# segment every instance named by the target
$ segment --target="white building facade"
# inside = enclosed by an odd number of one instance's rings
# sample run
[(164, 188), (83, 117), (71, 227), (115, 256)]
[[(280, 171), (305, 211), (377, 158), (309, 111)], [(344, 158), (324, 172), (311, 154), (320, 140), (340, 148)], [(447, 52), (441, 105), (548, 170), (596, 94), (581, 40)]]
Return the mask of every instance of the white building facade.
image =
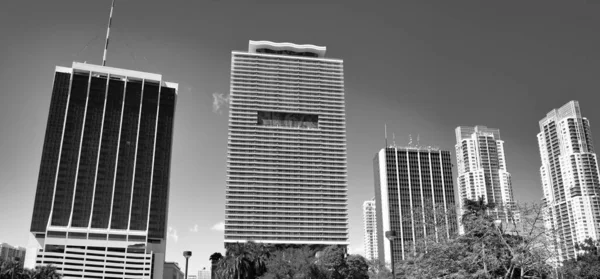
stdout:
[(364, 236), (364, 248), (365, 258), (368, 260), (378, 259), (377, 240), (377, 236), (376, 213), (376, 206), (374, 198), (373, 200), (368, 200), (363, 203), (363, 214)]
[(198, 271), (198, 279), (211, 279), (211, 271), (210, 267), (208, 268), (203, 268), (203, 269)]
[(348, 245), (347, 179), (346, 137), (343, 60), (325, 58), (325, 47), (263, 41), (250, 41), (248, 51), (232, 51), (229, 118), (228, 155), (225, 225), (225, 244), (251, 240), (264, 243), (283, 244)]
[(488, 128), (484, 126), (466, 127), (468, 126), (460, 126), (455, 129), (456, 135), (456, 154), (458, 169), (457, 183), (459, 188), (459, 200), (461, 211), (465, 199), (477, 200), (482, 196), (486, 203), (493, 203), (498, 206), (493, 210), (496, 218), (505, 222), (509, 222), (512, 215), (518, 219), (518, 214), (514, 206), (514, 200), (510, 173), (507, 170), (507, 165), (504, 150), (504, 142), (500, 137), (500, 133), (499, 129)]
[(575, 244), (582, 242), (587, 238), (600, 239), (600, 184), (597, 157), (594, 150), (589, 120), (582, 117), (578, 101), (571, 101), (560, 108), (551, 111), (539, 123), (541, 133), (537, 134), (542, 164), (540, 171), (544, 196), (546, 226), (555, 246), (558, 263), (576, 256)]

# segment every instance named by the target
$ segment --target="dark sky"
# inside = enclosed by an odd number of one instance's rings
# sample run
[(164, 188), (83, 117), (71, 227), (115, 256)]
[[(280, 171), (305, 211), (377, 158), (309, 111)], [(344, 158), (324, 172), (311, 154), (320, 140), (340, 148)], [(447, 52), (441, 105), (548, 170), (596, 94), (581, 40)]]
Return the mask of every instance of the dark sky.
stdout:
[[(437, 145), (454, 153), (454, 127), (461, 125), (483, 125), (500, 129), (516, 199), (525, 202), (539, 201), (542, 196), (539, 175), (540, 160), (537, 144), (538, 122), (549, 111), (571, 100), (579, 100), (584, 115), (594, 124), (600, 121), (598, 102), (600, 59), (600, 4), (591, 1), (410, 1), (180, 1), (116, 0), (107, 65), (162, 74), (165, 80), (179, 83), (180, 88), (176, 120), (170, 196), (169, 225), (177, 237), (169, 237), (167, 259), (182, 262), (181, 252), (186, 248), (195, 251), (189, 269), (193, 271), (208, 265), (208, 256), (215, 251), (222, 251), (222, 232), (210, 228), (223, 221), (226, 166), (227, 114), (212, 111), (213, 93), (229, 93), (230, 51), (247, 49), (248, 40), (265, 40), (327, 46), (327, 57), (344, 59), (348, 131), (349, 193), (351, 252), (362, 251), (362, 202), (373, 196), (372, 158), (383, 145), (383, 125), (387, 122), (390, 137), (394, 132), (397, 144), (407, 144), (410, 133), (424, 145)], [(0, 214), (0, 241), (23, 246), (30, 241), (28, 233), (47, 117), (54, 67), (58, 65), (70, 67), (73, 61), (101, 64), (110, 0), (84, 1), (79, 0), (31, 1), (3, 2), (0, 15), (0, 198), (3, 211), (10, 209), (9, 214)]]

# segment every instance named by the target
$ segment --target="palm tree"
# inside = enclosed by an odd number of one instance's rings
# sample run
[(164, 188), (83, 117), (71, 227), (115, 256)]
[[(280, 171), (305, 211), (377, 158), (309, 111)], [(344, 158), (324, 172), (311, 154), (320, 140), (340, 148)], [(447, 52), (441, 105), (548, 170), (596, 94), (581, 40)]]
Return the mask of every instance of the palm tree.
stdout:
[(49, 265), (37, 266), (33, 269), (27, 269), (23, 268), (22, 264), (19, 260), (7, 261), (0, 260), (0, 279), (58, 279), (62, 278), (62, 275), (58, 273), (56, 267)]
[(57, 279), (62, 278), (61, 274), (58, 273), (56, 267), (51, 265), (45, 265), (43, 266), (37, 266), (32, 270), (31, 271), (32, 275), (31, 278), (34, 279)]
[(267, 272), (266, 264), (270, 256), (270, 252), (268, 248), (263, 244), (258, 244), (254, 242), (250, 241), (245, 244), (245, 249), (248, 253), (248, 258), (251, 263), (251, 269), (252, 277), (258, 277), (262, 275)]
[(215, 279), (216, 278), (216, 274), (218, 262), (222, 259), (223, 259), (223, 255), (221, 253), (217, 252), (214, 252), (209, 258), (209, 259), (211, 262), (211, 279)]
[(23, 269), (18, 260), (0, 260), (0, 279), (4, 279), (6, 278), (8, 279), (19, 278), (21, 273), (23, 273)]
[(229, 255), (219, 261), (218, 268), (218, 274), (220, 278), (225, 279), (237, 278), (240, 279), (244, 278), (249, 278), (248, 274), (250, 269), (251, 265), (250, 261), (246, 257), (246, 255), (240, 254), (238, 255)]

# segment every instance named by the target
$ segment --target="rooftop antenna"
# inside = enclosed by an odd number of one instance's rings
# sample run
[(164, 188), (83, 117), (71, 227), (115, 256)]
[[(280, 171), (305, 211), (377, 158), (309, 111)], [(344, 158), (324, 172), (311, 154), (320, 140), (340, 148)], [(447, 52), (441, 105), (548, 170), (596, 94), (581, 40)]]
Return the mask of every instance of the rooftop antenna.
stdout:
[(107, 30), (104, 52), (103, 57), (103, 61), (102, 66), (106, 66), (107, 47), (108, 47), (109, 42), (110, 26), (111, 28), (113, 10), (114, 8), (115, 0), (112, 0), (111, 8), (109, 18)]
[(385, 135), (385, 144), (384, 148), (387, 148), (388, 147), (387, 142), (387, 125), (388, 124), (384, 123)]
[(413, 135), (409, 134), (409, 141), (408, 145), (411, 146), (412, 142), (412, 136)]
[(393, 133), (393, 143), (394, 147), (396, 147), (395, 138), (395, 133)]
[(421, 146), (419, 144), (419, 133), (417, 136), (417, 147)]

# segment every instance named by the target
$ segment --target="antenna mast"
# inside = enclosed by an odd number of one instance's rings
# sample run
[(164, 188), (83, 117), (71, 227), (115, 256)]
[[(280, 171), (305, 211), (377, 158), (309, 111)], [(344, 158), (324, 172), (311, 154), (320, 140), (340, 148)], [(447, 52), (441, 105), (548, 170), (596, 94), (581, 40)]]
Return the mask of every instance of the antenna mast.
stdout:
[(105, 66), (106, 64), (107, 48), (109, 43), (109, 39), (110, 29), (112, 21), (112, 17), (114, 6), (115, 0), (112, 0), (111, 8), (109, 18), (107, 30), (104, 52), (103, 57), (103, 61), (102, 66)]
[(384, 126), (385, 132), (385, 144), (384, 148), (387, 148), (388, 147), (387, 140), (387, 125), (385, 122)]

